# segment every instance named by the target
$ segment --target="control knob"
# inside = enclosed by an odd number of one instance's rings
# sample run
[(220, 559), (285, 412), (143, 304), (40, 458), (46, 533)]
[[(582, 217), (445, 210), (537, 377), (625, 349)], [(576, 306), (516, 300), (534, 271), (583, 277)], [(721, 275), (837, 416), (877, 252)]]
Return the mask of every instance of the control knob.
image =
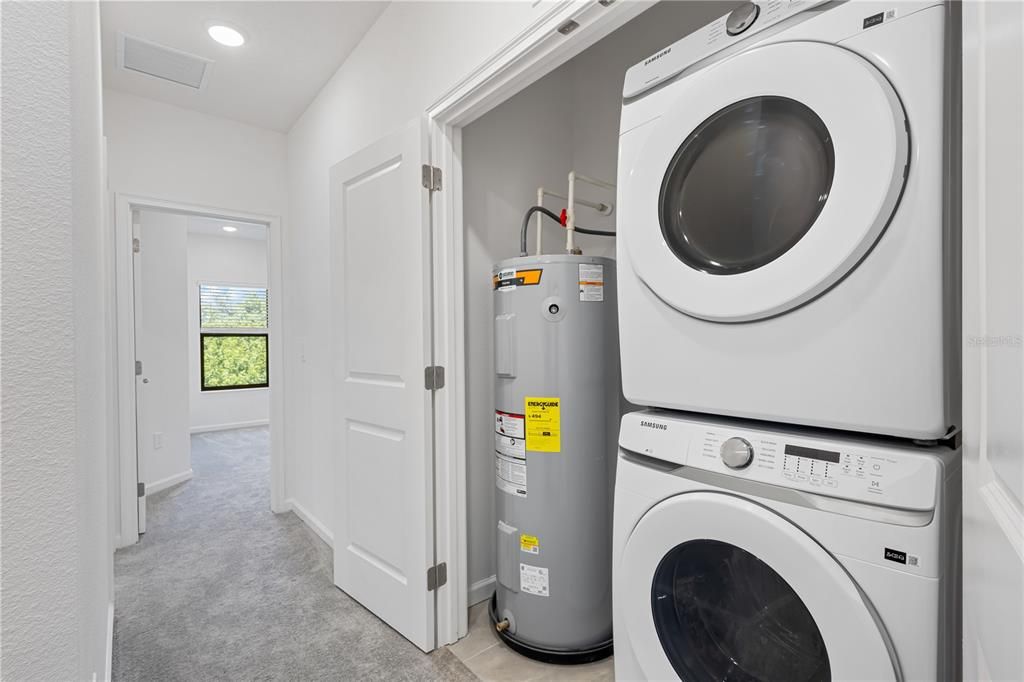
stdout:
[(729, 14), (726, 20), (726, 31), (729, 36), (736, 36), (741, 34), (751, 27), (759, 15), (760, 9), (758, 5), (752, 2), (746, 2)]
[(750, 465), (753, 459), (754, 452), (751, 443), (744, 439), (739, 437), (731, 437), (724, 442), (720, 449), (720, 454), (721, 458), (726, 465), (733, 469), (742, 469)]

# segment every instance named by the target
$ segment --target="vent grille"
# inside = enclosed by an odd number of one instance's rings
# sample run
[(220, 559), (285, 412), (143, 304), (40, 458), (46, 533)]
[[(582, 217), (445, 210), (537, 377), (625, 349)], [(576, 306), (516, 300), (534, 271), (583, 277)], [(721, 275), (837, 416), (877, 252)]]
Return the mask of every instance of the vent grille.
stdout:
[(118, 44), (118, 66), (124, 69), (144, 74), (199, 90), (204, 87), (213, 62), (205, 58), (161, 45), (130, 35), (120, 34)]

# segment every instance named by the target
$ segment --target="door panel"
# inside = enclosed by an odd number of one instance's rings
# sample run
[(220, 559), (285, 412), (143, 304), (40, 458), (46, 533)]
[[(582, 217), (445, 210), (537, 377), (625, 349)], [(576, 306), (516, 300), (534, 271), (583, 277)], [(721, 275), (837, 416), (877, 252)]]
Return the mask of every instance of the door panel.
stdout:
[(421, 165), (426, 156), (426, 134), (419, 120), (398, 133), (381, 140), (336, 165), (331, 171), (332, 353), (335, 360), (334, 393), (336, 522), (334, 534), (336, 584), (426, 652), (434, 648), (434, 596), (427, 591), (426, 571), (433, 564), (432, 423), (430, 392), (423, 387), (424, 368), (430, 364), (430, 248), (429, 193), (421, 186)]

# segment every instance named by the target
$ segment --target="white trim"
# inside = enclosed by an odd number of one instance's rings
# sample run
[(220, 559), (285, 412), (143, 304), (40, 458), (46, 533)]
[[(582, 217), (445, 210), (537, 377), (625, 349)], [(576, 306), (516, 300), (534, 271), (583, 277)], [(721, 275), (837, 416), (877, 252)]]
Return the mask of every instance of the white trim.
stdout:
[(470, 585), (468, 595), (468, 604), (470, 607), (490, 599), (496, 587), (496, 576), (492, 575), (484, 579), (476, 581)]
[[(450, 589), (439, 590), (436, 610), (438, 647), (455, 641), (468, 633), (468, 601), (471, 588), (468, 583), (466, 451), (464, 253), (463, 240), (461, 162), (461, 128), (531, 84), (655, 4), (650, 1), (616, 2), (605, 8), (594, 0), (572, 0), (558, 3), (437, 100), (427, 111), (432, 164), (442, 169), (443, 188), (432, 200), (434, 233), (435, 363), (447, 368), (447, 388), (437, 393), (435, 424), (437, 454), (435, 495), (437, 530), (435, 539), (439, 560), (447, 560)], [(576, 21), (580, 26), (568, 36), (560, 35), (556, 29), (568, 20)]]
[(285, 501), (286, 509), (282, 511), (291, 511), (299, 518), (330, 547), (333, 549), (334, 544), (333, 535), (326, 525), (302, 506), (299, 502), (291, 498)]
[[(199, 426), (190, 428), (190, 433), (194, 434), (248, 428), (269, 425), (270, 421), (265, 419), (263, 420), (256, 420), (240, 422), (206, 425)], [(259, 390), (257, 389), (236, 389), (239, 390)], [(230, 391), (220, 391), (224, 393)]]
[(148, 495), (156, 493), (174, 486), (192, 479), (194, 474), (191, 468), (183, 472), (146, 484), (146, 494)]
[(106, 646), (105, 657), (105, 663), (104, 680), (108, 682), (112, 679), (113, 636), (114, 622), (114, 601), (108, 602), (107, 613)]
[(280, 217), (237, 210), (182, 203), (164, 199), (114, 192), (114, 233), (116, 310), (118, 451), (120, 532), (118, 548), (138, 542), (138, 518), (136, 509), (138, 473), (136, 455), (136, 425), (135, 421), (136, 381), (134, 371), (135, 349), (132, 235), (132, 211), (138, 209), (169, 212), (263, 224), (267, 226), (269, 311), (270, 357), (270, 383), (273, 388), (270, 399), (271, 447), (270, 507), (273, 512), (285, 511), (284, 422), (284, 339), (282, 323), (285, 301), (282, 272), (283, 255)]

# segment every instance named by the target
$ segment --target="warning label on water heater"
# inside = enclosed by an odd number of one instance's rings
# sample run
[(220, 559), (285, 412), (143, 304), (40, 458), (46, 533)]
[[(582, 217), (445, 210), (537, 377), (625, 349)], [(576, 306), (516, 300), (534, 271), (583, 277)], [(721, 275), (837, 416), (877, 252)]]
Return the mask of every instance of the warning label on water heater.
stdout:
[(602, 302), (604, 299), (604, 276), (603, 265), (599, 264), (584, 264), (580, 263), (578, 267), (579, 301), (583, 302)]
[(527, 497), (527, 474), (525, 436), (525, 420), (524, 415), (495, 410), (495, 461), (496, 487), (501, 491), (523, 498)]
[(526, 437), (527, 450), (543, 452), (560, 452), (560, 399), (556, 397), (525, 397)]

